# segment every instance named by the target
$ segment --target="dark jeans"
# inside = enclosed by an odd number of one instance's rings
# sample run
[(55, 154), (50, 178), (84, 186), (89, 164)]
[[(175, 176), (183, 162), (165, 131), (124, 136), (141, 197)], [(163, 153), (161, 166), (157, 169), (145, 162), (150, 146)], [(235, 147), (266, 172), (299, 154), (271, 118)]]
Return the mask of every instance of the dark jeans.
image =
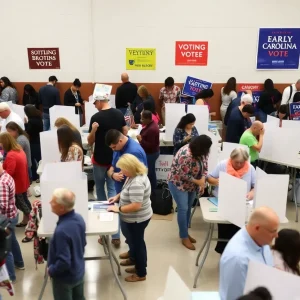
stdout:
[(40, 162), (41, 158), (41, 149), (40, 144), (30, 144), (31, 150), (31, 158), (32, 164), (31, 168), (32, 176), (32, 180), (34, 181), (38, 179), (39, 179), (39, 175), (37, 174), (38, 164)]
[[(218, 237), (219, 239), (223, 239), (230, 240), (240, 229), (241, 228), (233, 224), (218, 224)], [(217, 253), (222, 254), (228, 242), (217, 242), (217, 244), (215, 248), (215, 250)]]
[(49, 113), (43, 113), (43, 130), (46, 131), (50, 130), (50, 117)]
[(254, 160), (256, 161), (251, 162), (251, 164), (256, 170), (256, 168), (258, 165), (258, 160)]
[(147, 269), (147, 252), (146, 245), (144, 239), (144, 234), (145, 230), (149, 223), (150, 219), (149, 220), (139, 223), (130, 223), (122, 222), (122, 226), (126, 227), (127, 234), (128, 236), (126, 237), (127, 241), (131, 246), (131, 251), (130, 255), (133, 255), (136, 270), (139, 277), (145, 277), (147, 274), (146, 267)]
[(128, 244), (129, 249), (128, 253), (129, 253), (130, 260), (133, 261), (135, 260), (134, 248), (132, 244), (130, 244), (131, 241), (129, 235), (130, 235), (128, 231), (127, 223), (126, 223), (120, 219), (120, 225), (122, 233), (123, 234), (125, 238), (125, 242)]
[(159, 152), (155, 152), (157, 153), (147, 154), (146, 155), (148, 167), (148, 177), (151, 184), (151, 192), (154, 192), (156, 188), (157, 184), (157, 180), (155, 166), (156, 161), (158, 158), (160, 153)]
[(52, 284), (54, 300), (85, 300), (84, 293), (84, 281), (82, 280), (78, 282), (73, 284), (69, 284), (63, 283), (58, 279), (52, 278)]

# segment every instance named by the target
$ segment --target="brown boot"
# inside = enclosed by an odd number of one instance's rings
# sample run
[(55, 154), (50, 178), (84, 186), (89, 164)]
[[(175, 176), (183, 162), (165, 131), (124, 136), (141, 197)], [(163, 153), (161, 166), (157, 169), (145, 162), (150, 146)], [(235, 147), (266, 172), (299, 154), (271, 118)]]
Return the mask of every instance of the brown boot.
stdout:
[(138, 275), (134, 274), (132, 275), (131, 275), (125, 278), (125, 281), (129, 282), (133, 282), (144, 281), (146, 280), (146, 277), (139, 277)]
[(130, 268), (126, 268), (125, 271), (127, 273), (132, 274), (136, 274), (136, 268), (134, 267)]
[(188, 236), (188, 237), (191, 243), (196, 243), (197, 241), (189, 235)]
[(119, 255), (120, 260), (121, 259), (126, 259), (130, 258), (129, 253), (130, 252), (126, 252)]
[(131, 259), (127, 259), (120, 262), (121, 267), (122, 266), (134, 266), (135, 264)]
[(193, 245), (189, 239), (190, 238), (184, 238), (186, 239), (182, 239), (182, 244), (187, 248), (190, 250), (195, 250), (195, 246)]

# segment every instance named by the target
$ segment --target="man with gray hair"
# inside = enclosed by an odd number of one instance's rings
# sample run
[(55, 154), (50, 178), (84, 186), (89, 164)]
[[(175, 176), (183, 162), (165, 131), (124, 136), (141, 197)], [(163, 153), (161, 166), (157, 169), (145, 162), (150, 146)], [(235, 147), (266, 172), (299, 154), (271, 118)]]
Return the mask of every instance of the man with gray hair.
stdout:
[(64, 188), (59, 188), (54, 190), (52, 198), (50, 202), (51, 207), (54, 214), (58, 215), (59, 219), (53, 236), (50, 242), (48, 260), (48, 273), (52, 280), (54, 300), (84, 300), (84, 282), (83, 280), (85, 272), (84, 249), (86, 245), (86, 226), (82, 216), (74, 212), (75, 194), (71, 191)]
[(247, 274), (249, 261), (259, 262), (269, 266), (273, 266), (273, 259), (270, 246), (274, 238), (278, 236), (279, 219), (276, 213), (271, 208), (265, 207), (261, 207), (254, 210), (246, 227), (237, 232), (234, 237), (230, 240), (221, 258), (220, 265), (220, 284), (219, 289), (221, 300), (234, 300), (243, 295), (244, 288)]
[(283, 104), (289, 104), (293, 102), (293, 98), (296, 92), (300, 92), (300, 78), (296, 83), (289, 86), (284, 89), (281, 102), (281, 106)]
[(10, 122), (14, 122), (20, 126), (25, 131), (24, 122), (19, 115), (12, 111), (10, 107), (6, 102), (2, 102), (1, 104), (0, 102), (0, 116), (3, 120), (1, 124), (1, 133), (6, 132), (6, 125)]

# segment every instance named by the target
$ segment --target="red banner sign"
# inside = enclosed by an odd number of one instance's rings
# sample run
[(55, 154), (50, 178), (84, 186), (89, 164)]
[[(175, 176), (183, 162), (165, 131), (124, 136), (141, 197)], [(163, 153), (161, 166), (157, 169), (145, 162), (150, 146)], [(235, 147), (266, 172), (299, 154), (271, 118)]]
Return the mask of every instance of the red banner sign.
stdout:
[(175, 65), (186, 65), (205, 66), (207, 65), (208, 55), (208, 42), (187, 42), (177, 41), (176, 43), (175, 56)]
[(252, 92), (257, 91), (262, 91), (264, 89), (263, 84), (259, 83), (255, 84), (251, 83), (252, 84), (245, 83), (241, 83), (237, 85), (237, 89), (238, 91), (242, 91), (251, 90)]
[(60, 69), (59, 48), (29, 48), (27, 49), (28, 53), (29, 67), (31, 69)]

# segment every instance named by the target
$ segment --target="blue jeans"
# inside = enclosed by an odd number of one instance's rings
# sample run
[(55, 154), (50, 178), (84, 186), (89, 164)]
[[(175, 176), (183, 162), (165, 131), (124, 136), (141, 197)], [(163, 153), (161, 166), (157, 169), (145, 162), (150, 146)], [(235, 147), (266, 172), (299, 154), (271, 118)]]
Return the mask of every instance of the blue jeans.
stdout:
[(15, 234), (15, 227), (18, 222), (18, 214), (15, 218), (11, 219), (11, 223), (9, 226), (10, 231), (11, 231), (12, 238), (11, 248), (11, 252), (9, 252), (6, 258), (6, 265), (9, 275), (10, 278), (13, 282), (16, 278), (15, 271), (15, 265), (19, 267), (24, 267), (24, 263), (20, 247)]
[(156, 174), (155, 165), (156, 161), (158, 158), (160, 153), (158, 152), (150, 154), (146, 154), (147, 161), (148, 167), (148, 177), (151, 184), (151, 190), (153, 194), (155, 190), (157, 185), (157, 181)]
[(46, 131), (50, 130), (50, 117), (49, 113), (43, 113), (43, 130)]
[(104, 167), (93, 164), (93, 169), (94, 179), (96, 187), (97, 200), (102, 201), (108, 200), (107, 199), (107, 198), (104, 187), (106, 181), (107, 186), (108, 198), (110, 198), (116, 195), (115, 186), (114, 181), (110, 178), (108, 177), (107, 172), (107, 167)]
[(145, 230), (149, 223), (150, 219), (143, 222), (137, 223), (138, 222), (132, 223), (130, 223), (122, 222), (122, 228), (126, 228), (127, 235), (126, 240), (127, 238), (128, 245), (131, 245), (130, 250), (130, 255), (133, 255), (133, 259), (135, 263), (135, 267), (137, 272), (138, 277), (143, 277), (147, 275), (147, 270), (146, 272), (147, 264), (147, 252), (146, 245), (144, 239), (144, 234)]
[(191, 211), (192, 205), (196, 196), (196, 192), (192, 192), (182, 191), (178, 189), (177, 188), (173, 183), (169, 182), (168, 186), (173, 197), (177, 205), (177, 211), (178, 209), (177, 218), (179, 228), (179, 232), (180, 238), (185, 239), (183, 238), (188, 238), (188, 232), (189, 220), (191, 215)]
[[(113, 180), (107, 175), (107, 167), (104, 167), (93, 164), (93, 169), (94, 179), (96, 187), (97, 200), (102, 201), (108, 200), (104, 189), (105, 181), (107, 185), (108, 198), (110, 198), (116, 195), (115, 185)], [(120, 239), (120, 224), (119, 227), (118, 233), (112, 236), (112, 239)]]

